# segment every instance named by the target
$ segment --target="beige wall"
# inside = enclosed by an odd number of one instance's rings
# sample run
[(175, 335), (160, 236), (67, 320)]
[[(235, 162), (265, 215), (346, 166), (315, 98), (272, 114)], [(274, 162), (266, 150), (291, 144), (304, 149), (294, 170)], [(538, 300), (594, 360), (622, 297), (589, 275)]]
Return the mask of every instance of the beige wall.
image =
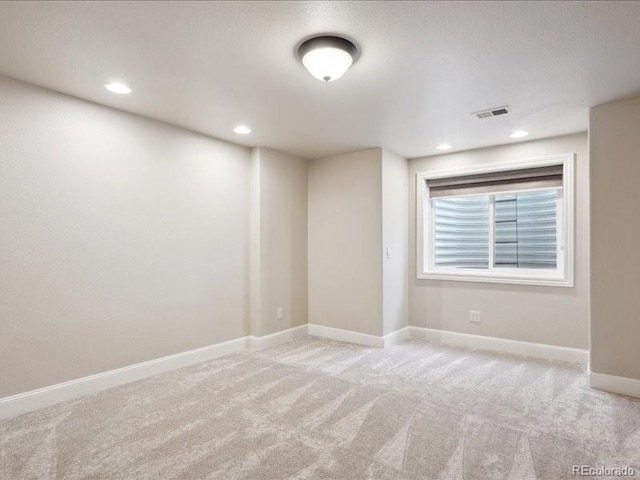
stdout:
[(376, 335), (382, 335), (382, 149), (376, 148), (367, 150), (309, 161), (308, 173), (309, 323)]
[(590, 112), (589, 143), (591, 166), (591, 346), (590, 369), (595, 372), (640, 379), (640, 203), (640, 98), (594, 107)]
[[(565, 136), (410, 160), (409, 165), (409, 303), (409, 321), (411, 325), (451, 331), (578, 348), (588, 348), (589, 198), (589, 169), (586, 132)], [(576, 152), (576, 201), (575, 288), (568, 288), (427, 280), (416, 279), (416, 262), (415, 177), (418, 172), (500, 163), (569, 152)], [(482, 324), (471, 324), (468, 319), (470, 310), (480, 310)]]
[[(580, 348), (588, 345), (587, 309), (589, 175), (585, 133), (408, 161), (378, 148), (308, 162), (265, 148), (248, 149), (0, 77), (0, 128), (3, 133), (0, 148), (0, 293), (0, 397), (251, 334), (260, 336), (309, 322), (374, 335), (388, 334), (407, 324)], [(420, 171), (516, 160), (567, 152), (577, 152), (576, 251), (575, 289), (419, 280), (415, 279), (415, 174)], [(637, 176), (636, 143), (631, 132), (623, 143), (622, 125), (637, 123), (638, 102), (600, 107), (592, 112), (594, 178), (609, 180), (596, 186), (593, 220), (599, 227), (595, 240), (594, 271), (600, 276), (594, 284), (593, 369), (604, 373), (640, 377), (634, 362), (635, 347), (628, 334), (640, 308), (631, 295), (609, 285), (638, 283), (638, 271), (603, 247), (612, 228), (629, 229), (628, 239), (637, 238), (638, 224), (628, 223), (638, 208), (632, 182), (626, 190), (617, 188)], [(608, 326), (612, 307), (622, 334), (616, 337)], [(467, 322), (470, 309), (483, 312), (480, 326)], [(624, 170), (610, 169), (611, 150)], [(278, 307), (285, 308), (284, 321), (275, 319)]]
[[(261, 336), (308, 323), (307, 322), (307, 161), (266, 148), (257, 148), (252, 151), (252, 182), (251, 219), (252, 225), (251, 284), (251, 334)], [(281, 321), (277, 319), (277, 308), (283, 308), (284, 317)]]
[(248, 334), (253, 334), (261, 329), (262, 317), (262, 299), (261, 256), (261, 217), (260, 213), (261, 197), (260, 188), (261, 184), (260, 167), (260, 148), (251, 149), (250, 169), (249, 192), (249, 263), (248, 267), (249, 281), (249, 314), (246, 318), (245, 332)]
[(0, 145), (0, 293), (0, 397), (243, 336), (248, 298), (248, 221), (249, 149), (5, 79), (0, 79), (0, 130), (3, 136)]
[(408, 160), (383, 149), (382, 156), (382, 202), (383, 290), (383, 335), (389, 334), (408, 325)]

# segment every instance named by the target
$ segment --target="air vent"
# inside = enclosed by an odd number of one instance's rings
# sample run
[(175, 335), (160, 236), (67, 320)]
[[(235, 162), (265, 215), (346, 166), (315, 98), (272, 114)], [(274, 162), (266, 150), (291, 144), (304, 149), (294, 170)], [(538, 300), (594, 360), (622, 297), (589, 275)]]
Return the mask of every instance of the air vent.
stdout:
[(506, 106), (497, 107), (490, 109), (482, 111), (471, 113), (479, 119), (489, 118), (504, 115), (511, 113), (510, 107)]

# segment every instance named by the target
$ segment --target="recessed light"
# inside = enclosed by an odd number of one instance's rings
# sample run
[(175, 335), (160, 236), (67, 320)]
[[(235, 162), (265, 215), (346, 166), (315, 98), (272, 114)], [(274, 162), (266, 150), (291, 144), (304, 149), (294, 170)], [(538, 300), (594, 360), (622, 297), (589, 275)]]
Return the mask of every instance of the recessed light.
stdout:
[(253, 131), (248, 126), (244, 125), (237, 125), (233, 130), (236, 134), (245, 135), (249, 134)]
[(515, 130), (517, 131), (513, 131), (510, 135), (509, 134), (510, 138), (514, 138), (516, 139), (525, 137), (529, 135), (529, 132), (522, 130)]
[(447, 143), (443, 143), (435, 147), (439, 150), (448, 150), (452, 148), (452, 145), (451, 145)]
[(123, 95), (131, 93), (132, 89), (125, 84), (120, 82), (111, 82), (104, 85), (106, 89), (114, 93)]
[(331, 82), (341, 77), (351, 66), (356, 61), (358, 54), (358, 49), (354, 43), (342, 37), (327, 35), (321, 35), (306, 40), (300, 44), (297, 50), (297, 55), (304, 66), (314, 77), (324, 82)]

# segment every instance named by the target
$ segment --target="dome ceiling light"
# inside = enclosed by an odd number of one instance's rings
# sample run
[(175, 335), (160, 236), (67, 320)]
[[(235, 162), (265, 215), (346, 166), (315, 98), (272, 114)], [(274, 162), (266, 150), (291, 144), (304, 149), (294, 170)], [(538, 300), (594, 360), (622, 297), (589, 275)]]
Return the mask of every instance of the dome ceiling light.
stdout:
[(341, 77), (357, 59), (359, 53), (358, 49), (354, 43), (342, 37), (329, 35), (323, 35), (310, 38), (304, 41), (298, 46), (297, 53), (297, 57), (308, 71), (315, 77), (324, 82), (331, 82)]

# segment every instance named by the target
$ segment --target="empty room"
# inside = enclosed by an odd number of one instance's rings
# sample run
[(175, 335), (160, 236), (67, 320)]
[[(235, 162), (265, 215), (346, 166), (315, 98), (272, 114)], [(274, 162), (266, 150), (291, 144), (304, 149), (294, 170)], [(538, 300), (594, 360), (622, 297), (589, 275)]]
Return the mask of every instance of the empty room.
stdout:
[(538, 480), (640, 478), (640, 1), (0, 1), (0, 480)]

